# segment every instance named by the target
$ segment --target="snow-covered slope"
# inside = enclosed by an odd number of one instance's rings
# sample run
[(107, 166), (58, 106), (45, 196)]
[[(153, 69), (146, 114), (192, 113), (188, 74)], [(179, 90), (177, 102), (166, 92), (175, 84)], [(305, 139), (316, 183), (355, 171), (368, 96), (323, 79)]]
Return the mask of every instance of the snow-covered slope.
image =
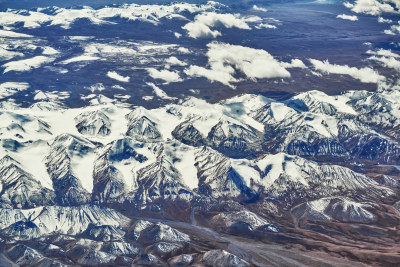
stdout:
[(268, 199), (275, 201), (281, 201), (281, 205), (289, 205), (306, 198), (310, 199), (340, 194), (341, 195), (353, 195), (356, 191), (358, 196), (366, 198), (373, 197), (377, 198), (384, 197), (388, 197), (394, 194), (392, 190), (386, 187), (380, 185), (373, 179), (344, 167), (336, 165), (319, 165), (315, 162), (310, 161), (296, 156), (292, 156), (282, 153), (274, 155), (268, 155), (256, 161), (257, 166), (261, 172), (261, 178), (260, 182), (264, 189)]
[[(312, 199), (339, 194), (348, 195), (355, 191), (375, 197), (392, 195), (392, 191), (364, 175), (353, 172), (345, 167), (321, 164), (298, 157), (303, 156), (320, 161), (333, 159), (339, 163), (351, 159), (362, 162), (366, 160), (378, 163), (395, 163), (400, 161), (400, 147), (395, 136), (386, 130), (380, 133), (374, 123), (366, 123), (362, 118), (374, 110), (374, 119), (384, 118), (388, 112), (396, 119), (398, 114), (394, 112), (396, 105), (386, 98), (396, 93), (382, 92), (378, 93), (350, 92), (337, 96), (329, 96), (317, 91), (310, 91), (281, 102), (254, 95), (244, 95), (213, 104), (194, 98), (179, 100), (155, 109), (147, 109), (143, 107), (129, 107), (111, 103), (56, 111), (45, 109), (21, 109), (1, 111), (3, 129), (1, 154), (5, 157), (2, 164), (3, 188), (13, 188), (12, 177), (22, 177), (18, 181), (26, 186), (12, 192), (21, 192), (19, 198), (9, 190), (2, 191), (3, 207), (32, 207), (38, 203), (57, 203), (61, 205), (96, 203), (131, 203), (142, 206), (160, 199), (180, 199), (189, 201), (197, 194), (220, 198), (242, 198), (252, 202), (264, 196), (273, 201), (283, 199), (287, 205), (292, 205), (301, 197)], [(382, 109), (382, 102), (388, 108)]]
[[(370, 127), (371, 123), (366, 123), (365, 117), (368, 109), (375, 109), (373, 104), (363, 111), (357, 105), (356, 97), (361, 93), (351, 92), (342, 96), (331, 97), (316, 91), (312, 91), (298, 95), (284, 103), (269, 103), (253, 113), (254, 118), (265, 125), (265, 139), (267, 150), (273, 153), (284, 152), (294, 155), (317, 157), (323, 156), (336, 158), (337, 160), (352, 159), (370, 160), (385, 163), (398, 163), (400, 159), (400, 146), (397, 140), (389, 136), (384, 132), (380, 133)], [(387, 113), (381, 109), (382, 113)], [(357, 114), (357, 110), (362, 111)]]
[[(50, 152), (47, 156), (47, 160), (46, 164), (53, 181), (54, 188), (61, 204), (79, 204), (86, 203), (89, 199), (89, 194), (88, 189), (92, 188), (92, 183), (90, 183), (92, 174), (95, 145), (88, 140), (68, 134), (63, 134), (56, 137), (51, 146)], [(86, 184), (86, 188), (82, 187)]]
[[(138, 263), (155, 264), (189, 250), (187, 243), (192, 239), (186, 234), (162, 223), (139, 220), (130, 225), (130, 220), (116, 210), (101, 207), (112, 207), (128, 213), (156, 214), (196, 222), (197, 208), (209, 216), (209, 225), (222, 231), (239, 233), (278, 234), (285, 227), (280, 224), (293, 218), (297, 220), (354, 223), (378, 223), (381, 210), (375, 208), (396, 198), (398, 187), (396, 179), (388, 174), (375, 180), (362, 167), (366, 164), (397, 164), (400, 160), (400, 147), (397, 134), (397, 102), (387, 99), (397, 93), (350, 92), (337, 96), (328, 96), (320, 92), (311, 91), (281, 102), (254, 95), (244, 95), (213, 104), (194, 98), (177, 100), (155, 109), (110, 103), (67, 109), (61, 100), (40, 100), (28, 108), (2, 106), (0, 132), (0, 236), (22, 242), (39, 239), (49, 243), (55, 235), (59, 239), (55, 244), (64, 246), (65, 251), (57, 250), (58, 260), (78, 264), (129, 264)], [(186, 262), (233, 264), (247, 266), (247, 262), (223, 250), (213, 250), (196, 256), (190, 255)], [(40, 247), (31, 247), (24, 243), (24, 247), (10, 248), (8, 254), (18, 262), (24, 262), (20, 255), (24, 254), (33, 262), (40, 264), (58, 264)], [(394, 129), (386, 121), (389, 117), (393, 123)], [(374, 117), (374, 122), (365, 120), (369, 116)], [(288, 216), (275, 221), (277, 215)], [(183, 256), (175, 259), (186, 263)], [(354, 171), (347, 166), (356, 166)], [(248, 203), (252, 208), (244, 208)]]
[(329, 197), (307, 202), (298, 206), (293, 210), (293, 214), (302, 219), (319, 221), (330, 220), (335, 220), (343, 222), (372, 223), (376, 220), (376, 216), (366, 209), (373, 207), (371, 205), (359, 203), (347, 198), (333, 197)]
[(57, 233), (60, 234), (68, 234), (75, 235), (83, 232), (92, 224), (102, 226), (100, 225), (122, 226), (126, 225), (129, 221), (126, 217), (112, 209), (107, 209), (92, 205), (87, 205), (83, 206), (68, 207), (54, 206), (41, 207), (29, 210), (7, 209), (1, 209), (1, 214), (6, 214), (9, 219), (5, 225), (4, 223), (0, 233), (7, 236), (25, 239), (31, 239), (46, 235)]
[(30, 208), (42, 205), (50, 205), (55, 203), (55, 195), (54, 191), (42, 186), (40, 182), (34, 179), (31, 174), (22, 169), (20, 163), (11, 157), (7, 155), (0, 159), (0, 199), (2, 207), (9, 207)]

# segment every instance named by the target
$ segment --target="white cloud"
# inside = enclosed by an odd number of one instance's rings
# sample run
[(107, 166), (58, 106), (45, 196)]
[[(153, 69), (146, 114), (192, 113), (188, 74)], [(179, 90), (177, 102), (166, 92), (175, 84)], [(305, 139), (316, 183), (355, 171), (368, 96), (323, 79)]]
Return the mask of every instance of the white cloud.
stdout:
[(187, 63), (182, 61), (177, 58), (173, 56), (169, 57), (166, 61), (166, 63), (171, 64), (169, 65), (185, 66), (187, 65)]
[(350, 67), (347, 65), (343, 65), (331, 64), (328, 60), (322, 61), (314, 59), (308, 59), (313, 65), (315, 70), (329, 74), (337, 74), (348, 75), (354, 78), (359, 80), (364, 83), (377, 83), (381, 81), (385, 80), (385, 77), (381, 75), (374, 70), (370, 68), (366, 67), (359, 69), (355, 67)]
[(393, 21), (391, 19), (387, 19), (380, 17), (378, 19), (379, 24), (380, 23), (392, 23)]
[(392, 25), (390, 29), (389, 30), (385, 30), (384, 32), (385, 34), (394, 35), (399, 34), (400, 32), (400, 21), (398, 22), (399, 24), (397, 25)]
[(0, 99), (11, 96), (20, 91), (24, 91), (28, 89), (30, 87), (28, 83), (22, 82), (7, 82), (0, 84)]
[(53, 48), (48, 46), (45, 46), (44, 48), (43, 46), (43, 50), (42, 54), (45, 55), (55, 55), (60, 53), (60, 52)]
[(232, 76), (235, 72), (233, 68), (229, 66), (221, 67), (215, 67), (217, 66), (211, 67), (214, 69), (209, 69), (197, 66), (190, 66), (189, 68), (185, 69), (185, 74), (189, 76), (198, 77), (204, 77), (211, 81), (212, 82), (216, 81), (234, 88), (234, 86), (230, 84), (233, 82), (238, 82), (238, 80), (237, 80)]
[(84, 55), (78, 56), (65, 60), (61, 62), (58, 63), (63, 64), (68, 64), (76, 62), (87, 61), (99, 60), (100, 58), (100, 57), (89, 55)]
[(354, 4), (353, 4), (349, 2), (344, 2), (343, 4), (346, 8), (350, 8), (350, 9), (354, 7)]
[(182, 28), (187, 31), (189, 36), (196, 39), (199, 38), (215, 38), (221, 35), (219, 31), (210, 29), (218, 25), (222, 25), (226, 28), (233, 28), (246, 29), (248, 30), (252, 28), (246, 23), (246, 19), (241, 17), (237, 14), (219, 14), (212, 12), (208, 12), (200, 14), (195, 17), (193, 22), (189, 22), (184, 26)]
[(344, 20), (357, 21), (358, 19), (358, 17), (354, 15), (351, 15), (341, 14), (339, 15), (335, 18), (339, 18)]
[(107, 76), (113, 79), (123, 82), (129, 82), (130, 78), (131, 77), (125, 76), (123, 76), (114, 71), (109, 71), (107, 74)]
[(321, 4), (327, 4), (331, 2), (328, 0), (315, 0), (314, 3)]
[(85, 87), (93, 93), (97, 91), (99, 91), (100, 92), (105, 90), (105, 88), (103, 84), (101, 83), (96, 83), (96, 84), (89, 86), (91, 87)]
[(114, 89), (123, 90), (127, 90), (125, 88), (119, 85), (113, 85), (112, 88)]
[(170, 71), (165, 69), (163, 70), (158, 70), (154, 68), (148, 68), (147, 70), (150, 76), (154, 79), (159, 79), (163, 80), (167, 83), (175, 82), (179, 82), (182, 81), (181, 77), (180, 77), (178, 72), (174, 71)]
[[(146, 84), (153, 88), (154, 93), (160, 98), (163, 99), (167, 100), (171, 100), (176, 99), (175, 97), (171, 97), (166, 94), (165, 91), (164, 91), (158, 87), (153, 83), (148, 83)], [(144, 99), (147, 100), (151, 100), (149, 99)]]
[(256, 5), (253, 5), (252, 9), (258, 11), (267, 12), (268, 10), (266, 8), (260, 7)]
[(199, 94), (200, 92), (200, 90), (196, 89), (189, 89), (190, 92), (194, 94)]
[(0, 46), (0, 61), (4, 61), (12, 59), (16, 57), (23, 57), (24, 55), (23, 53), (19, 52), (12, 51), (5, 49), (4, 48)]
[(176, 50), (179, 52), (183, 54), (189, 54), (190, 52), (191, 51), (187, 48), (183, 47), (180, 47)]
[(274, 29), (278, 28), (274, 25), (266, 23), (261, 23), (255, 26), (256, 29), (261, 29), (265, 28), (270, 29)]
[(369, 60), (373, 60), (378, 62), (385, 66), (385, 67), (395, 69), (395, 70), (400, 72), (400, 55), (392, 52), (391, 50), (379, 49), (381, 50), (376, 51), (372, 51), (370, 50), (366, 52), (374, 56), (369, 57)]
[(368, 59), (373, 60), (379, 62), (384, 66), (390, 68), (392, 68), (400, 72), (400, 60), (397, 59), (393, 57), (379, 57), (373, 56)]
[(308, 67), (303, 63), (304, 62), (298, 59), (292, 59), (290, 63), (282, 62), (280, 63), (282, 67), (287, 68), (300, 68), (304, 69)]
[(194, 39), (201, 38), (215, 38), (219, 36), (221, 36), (221, 34), (219, 31), (215, 30), (211, 30), (209, 26), (200, 23), (192, 22), (187, 24), (182, 28), (185, 29), (188, 33), (188, 35), (192, 38), (196, 38)]
[(207, 45), (209, 49), (207, 53), (209, 68), (206, 68), (198, 66), (191, 66), (184, 71), (188, 76), (199, 77), (204, 77), (212, 81), (217, 81), (234, 88), (232, 84), (241, 80), (234, 77), (237, 70), (248, 78), (253, 80), (265, 78), (290, 77), (290, 73), (271, 55), (266, 51), (235, 45), (214, 42)]
[(396, 33), (391, 30), (384, 30), (384, 33), (388, 35), (396, 35)]
[(4, 69), (3, 73), (6, 73), (10, 71), (14, 71), (18, 72), (29, 71), (33, 69), (38, 68), (44, 64), (49, 63), (55, 60), (54, 58), (43, 56), (36, 56), (31, 58), (17, 61), (12, 61), (7, 63), (1, 66), (6, 69)]
[(181, 33), (175, 32), (174, 31), (174, 36), (179, 39), (182, 35)]
[(382, 56), (387, 57), (391, 57), (400, 58), (400, 55), (397, 54), (392, 52), (391, 50), (381, 49), (380, 49), (376, 51), (368, 50), (366, 53), (368, 54)]
[(149, 101), (153, 99), (155, 97), (153, 96), (143, 96), (142, 99), (146, 101)]
[(17, 38), (29, 38), (34, 36), (31, 35), (20, 33), (15, 32), (6, 30), (1, 30), (0, 28), (0, 37), (4, 37)]
[[(358, 13), (362, 13), (372, 15), (380, 15), (383, 13), (399, 13), (397, 0), (356, 0), (353, 4), (349, 2), (345, 2), (344, 5), (348, 8), (349, 8), (354, 12)], [(395, 8), (391, 5), (388, 3), (393, 3), (398, 7), (396, 8)]]

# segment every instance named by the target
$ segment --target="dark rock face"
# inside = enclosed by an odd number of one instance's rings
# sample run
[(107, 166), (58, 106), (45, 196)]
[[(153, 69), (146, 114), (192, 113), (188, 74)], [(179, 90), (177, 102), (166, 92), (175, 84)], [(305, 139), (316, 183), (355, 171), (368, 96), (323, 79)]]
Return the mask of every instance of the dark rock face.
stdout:
[(138, 118), (134, 111), (133, 112), (127, 115), (128, 123), (128, 129), (126, 135), (130, 136), (139, 141), (158, 141), (161, 139), (161, 135), (157, 128), (156, 123), (151, 120), (145, 116), (142, 116)]
[(173, 130), (172, 134), (175, 139), (179, 140), (183, 143), (189, 145), (199, 147), (197, 146), (202, 146), (206, 144), (206, 140), (205, 139), (199, 131), (192, 125), (191, 120), (187, 120), (189, 121), (185, 121), (180, 124)]
[(138, 183), (138, 188), (137, 197), (138, 201), (145, 201), (152, 200), (160, 198), (174, 199), (179, 198), (190, 200), (193, 194), (190, 189), (185, 186), (182, 182), (181, 178), (181, 174), (175, 169), (170, 161), (164, 157), (161, 153), (156, 162), (139, 170), (137, 174), (139, 178)]
[(74, 205), (87, 203), (90, 197), (89, 193), (83, 188), (80, 181), (73, 172), (71, 166), (73, 157), (80, 157), (93, 152), (95, 148), (94, 144), (88, 140), (64, 133), (56, 138), (50, 148), (50, 152), (47, 156), (47, 160), (46, 165), (53, 181), (53, 186), (57, 196), (57, 202), (63, 205)]
[(0, 161), (0, 173), (2, 189), (0, 195), (1, 206), (6, 207), (29, 208), (44, 205), (51, 205), (55, 203), (55, 192), (44, 187), (28, 173), (23, 170), (18, 162), (9, 156), (5, 156)]
[(211, 130), (208, 135), (208, 139), (212, 147), (221, 152), (229, 156), (242, 158), (250, 155), (255, 152), (261, 150), (261, 139), (262, 133), (258, 132), (258, 131), (249, 125), (246, 129), (244, 126), (235, 124), (228, 121), (219, 121)]
[(75, 117), (76, 127), (79, 133), (85, 135), (98, 136), (96, 135), (103, 136), (108, 136), (111, 132), (111, 123), (109, 117), (100, 111), (94, 111), (92, 112), (86, 112), (79, 115)]

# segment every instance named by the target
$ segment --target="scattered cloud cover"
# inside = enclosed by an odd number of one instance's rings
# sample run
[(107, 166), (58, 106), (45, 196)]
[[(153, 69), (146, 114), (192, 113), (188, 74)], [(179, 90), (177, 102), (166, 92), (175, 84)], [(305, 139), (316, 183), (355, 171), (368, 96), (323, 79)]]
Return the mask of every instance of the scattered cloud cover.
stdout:
[(153, 96), (143, 96), (142, 99), (146, 101), (149, 101), (153, 99), (155, 97)]
[(392, 52), (391, 50), (380, 49), (376, 51), (370, 51), (372, 50), (367, 51), (367, 53), (373, 55), (368, 59), (378, 62), (384, 66), (385, 67), (395, 69), (395, 70), (400, 72), (400, 55)]
[(3, 68), (5, 68), (3, 72), (4, 73), (6, 73), (12, 71), (18, 72), (29, 71), (33, 69), (38, 68), (43, 65), (54, 61), (56, 59), (55, 58), (43, 56), (37, 56), (30, 58), (16, 61), (12, 61), (2, 65)]
[(194, 77), (204, 77), (213, 82), (216, 81), (231, 87), (234, 88), (232, 84), (240, 81), (240, 78), (235, 78), (235, 75), (243, 75), (247, 78), (253, 80), (265, 78), (281, 78), (290, 77), (290, 74), (274, 57), (264, 50), (255, 49), (241, 46), (214, 42), (207, 45), (209, 49), (207, 53), (208, 61), (208, 68), (193, 65), (185, 69), (186, 75)]
[(220, 14), (213, 12), (207, 12), (195, 16), (193, 23), (192, 21), (181, 27), (188, 32), (189, 37), (197, 39), (198, 38), (215, 38), (222, 33), (217, 30), (210, 29), (218, 25), (222, 25), (226, 28), (236, 28), (250, 30), (251, 28), (247, 23), (245, 18), (237, 14)]
[(292, 59), (290, 63), (282, 62), (280, 63), (282, 67), (287, 68), (300, 68), (304, 69), (308, 67), (303, 63), (304, 62), (298, 59)]
[(13, 32), (15, 31), (4, 30), (0, 29), (0, 37), (17, 38), (30, 38), (34, 36), (26, 34), (21, 33)]
[(390, 68), (392, 68), (400, 72), (400, 60), (397, 59), (393, 57), (379, 57), (373, 56), (368, 59), (373, 60), (374, 60), (381, 63), (384, 66)]
[(182, 3), (175, 3), (168, 5), (147, 5), (129, 4), (113, 7), (105, 7), (97, 10), (86, 6), (82, 8), (73, 8), (69, 9), (56, 7), (32, 10), (15, 10), (9, 9), (0, 13), (0, 26), (12, 26), (18, 23), (22, 23), (24, 28), (37, 28), (43, 25), (59, 26), (68, 30), (74, 22), (79, 19), (87, 19), (93, 24), (115, 23), (106, 19), (118, 17), (130, 20), (138, 20), (148, 22), (157, 25), (162, 18), (170, 19), (177, 18), (184, 18), (180, 13), (186, 12), (193, 13), (207, 11), (214, 11), (223, 5), (211, 1), (205, 4), (201, 5)]
[(357, 21), (358, 19), (358, 17), (354, 15), (351, 15), (341, 14), (336, 17), (344, 20)]
[(60, 53), (60, 52), (53, 48), (49, 46), (45, 46), (41, 49), (43, 49), (42, 54), (45, 55), (55, 55)]
[(398, 25), (392, 25), (390, 28), (390, 29), (384, 31), (385, 34), (393, 35), (400, 34), (400, 22), (399, 20)]
[(186, 66), (187, 64), (187, 63), (180, 60), (176, 57), (174, 56), (169, 57), (166, 61), (166, 63), (168, 63), (170, 65), (182, 66)]
[(114, 71), (109, 71), (107, 74), (107, 76), (113, 79), (123, 82), (129, 82), (130, 78), (131, 77), (125, 76), (123, 76)]
[(170, 71), (165, 69), (163, 70), (158, 70), (154, 68), (148, 68), (147, 70), (150, 76), (154, 79), (159, 79), (165, 81), (165, 83), (178, 82), (182, 81), (182, 79), (177, 71)]
[(261, 23), (255, 26), (256, 29), (266, 29), (264, 28), (270, 29), (274, 29), (278, 28), (274, 25), (266, 23)]
[(359, 80), (364, 83), (377, 83), (381, 81), (385, 80), (385, 77), (381, 75), (377, 72), (371, 68), (366, 67), (362, 68), (351, 67), (347, 65), (343, 65), (331, 64), (328, 60), (322, 61), (314, 59), (309, 59), (315, 70), (325, 73), (330, 74), (335, 74), (348, 75), (354, 78)]
[(388, 57), (391, 57), (400, 58), (400, 55), (397, 54), (392, 52), (391, 50), (381, 49), (380, 49), (376, 51), (370, 50), (369, 50), (365, 53), (373, 55)]
[(176, 50), (179, 52), (183, 54), (189, 54), (190, 52), (191, 51), (187, 48), (183, 47), (180, 47)]
[(24, 55), (23, 53), (19, 52), (11, 51), (4, 48), (0, 46), (0, 61), (4, 61), (12, 59), (16, 57), (23, 57)]
[(267, 12), (268, 10), (266, 8), (260, 7), (256, 5), (253, 5), (252, 9), (258, 11)]
[(87, 55), (84, 54), (84, 55), (74, 57), (60, 62), (58, 63), (62, 64), (68, 64), (76, 62), (87, 61), (91, 61), (98, 60), (101, 58), (97, 56)]
[(89, 90), (93, 93), (97, 91), (100, 92), (105, 90), (105, 86), (101, 83), (97, 83), (90, 86), (91, 87), (87, 87), (85, 88)]
[(383, 13), (399, 13), (399, 11), (400, 5), (398, 0), (357, 0), (353, 3), (348, 2), (344, 2), (345, 7), (350, 8), (353, 12), (358, 13), (362, 13), (372, 15), (380, 15)]
[(390, 19), (386, 19), (382, 17), (379, 17), (378, 20), (379, 23), (389, 23), (389, 24), (394, 22)]
[(6, 82), (1, 84), (0, 85), (0, 99), (2, 99), (11, 96), (20, 91), (24, 91), (28, 89), (30, 87), (28, 83), (22, 82)]

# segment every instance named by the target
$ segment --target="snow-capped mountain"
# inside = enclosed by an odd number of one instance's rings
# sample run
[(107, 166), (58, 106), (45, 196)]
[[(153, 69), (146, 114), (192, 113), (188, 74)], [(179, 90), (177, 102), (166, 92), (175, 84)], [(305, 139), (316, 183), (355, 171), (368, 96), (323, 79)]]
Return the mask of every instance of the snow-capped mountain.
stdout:
[[(400, 159), (400, 149), (396, 139), (367, 125), (360, 119), (363, 114), (357, 106), (356, 98), (365, 96), (351, 92), (338, 96), (328, 96), (314, 91), (298, 95), (284, 102), (280, 102), (252, 95), (245, 95), (214, 104), (191, 98), (154, 109), (120, 107), (114, 104), (101, 105), (78, 109), (67, 109), (57, 113), (47, 110), (33, 111), (29, 108), (2, 112), (7, 115), (2, 123), (17, 117), (20, 122), (11, 127), (21, 132), (12, 136), (8, 130), (6, 139), (2, 139), (4, 156), (1, 162), (3, 201), (14, 207), (30, 207), (43, 203), (55, 203), (62, 205), (96, 203), (130, 203), (145, 205), (157, 199), (181, 199), (189, 201), (198, 194), (216, 198), (225, 197), (231, 198), (244, 197), (249, 200), (264, 196), (271, 200), (284, 199), (287, 205), (295, 204), (297, 199), (327, 197), (337, 193), (347, 195), (359, 190), (370, 196), (388, 196), (393, 194), (392, 190), (379, 184), (369, 177), (342, 166), (327, 165), (320, 162), (332, 158), (339, 164), (350, 157), (361, 164), (365, 161), (379, 163), (397, 163)], [(38, 153), (38, 164), (45, 173), (31, 173), (33, 167), (27, 166), (23, 151), (28, 149)], [(9, 186), (14, 186), (13, 179), (30, 186), (18, 186), (25, 199), (11, 201), (7, 193)], [(39, 127), (29, 127), (30, 132), (24, 129), (24, 124), (33, 122)], [(70, 114), (74, 119), (64, 120), (62, 134), (59, 122)], [(44, 180), (36, 175), (47, 176), (46, 185), (40, 185)], [(42, 199), (37, 195), (48, 196)], [(307, 160), (298, 156), (307, 156)]]
[[(0, 164), (1, 184), (0, 237), (19, 243), (5, 251), (7, 257), (21, 264), (27, 261), (43, 264), (54, 261), (89, 265), (131, 262), (151, 264), (160, 263), (170, 258), (171, 262), (215, 262), (248, 264), (249, 258), (241, 259), (224, 251), (214, 250), (201, 254), (187, 244), (192, 238), (183, 231), (189, 227), (198, 227), (196, 219), (210, 216), (211, 220), (202, 222), (206, 226), (228, 234), (267, 235), (283, 233), (294, 224), (305, 221), (379, 224), (392, 200), (396, 200), (399, 187), (395, 177), (390, 172), (378, 177), (362, 166), (388, 166), (400, 161), (400, 148), (395, 131), (365, 120), (366, 113), (388, 125), (384, 119), (396, 106), (382, 97), (374, 97), (369, 93), (349, 92), (336, 96), (329, 96), (317, 91), (311, 91), (284, 101), (277, 101), (255, 95), (242, 95), (213, 104), (194, 98), (174, 101), (154, 109), (110, 103), (55, 111), (51, 109), (23, 108), (2, 111), (3, 133)], [(48, 246), (58, 246), (59, 257), (55, 259), (44, 248), (30, 245), (30, 240), (39, 240)], [(148, 221), (139, 217), (158, 214), (177, 221)], [(203, 235), (215, 235), (199, 228), (193, 228)], [(181, 220), (193, 222), (188, 226)], [(378, 108), (382, 103), (388, 108)]]
[(109, 135), (111, 131), (110, 128), (110, 120), (103, 112), (99, 111), (93, 111), (91, 112), (86, 112), (81, 114), (76, 117), (75, 116), (76, 126), (77, 130), (82, 134), (91, 135), (98, 135), (105, 136)]

